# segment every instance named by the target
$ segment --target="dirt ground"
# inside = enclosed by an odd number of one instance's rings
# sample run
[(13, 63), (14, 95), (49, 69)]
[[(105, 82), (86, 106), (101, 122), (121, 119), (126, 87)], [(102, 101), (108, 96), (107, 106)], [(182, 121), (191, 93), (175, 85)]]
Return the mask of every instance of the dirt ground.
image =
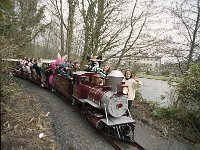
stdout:
[(3, 95), (1, 95), (1, 149), (7, 149), (5, 150), (12, 149), (50, 149), (52, 150), (59, 149), (59, 144), (55, 142), (49, 117), (48, 118), (49, 113), (43, 111), (40, 105), (38, 100), (34, 98), (32, 94), (26, 91), (20, 87), (14, 82), (9, 85), (4, 85), (2, 88)]

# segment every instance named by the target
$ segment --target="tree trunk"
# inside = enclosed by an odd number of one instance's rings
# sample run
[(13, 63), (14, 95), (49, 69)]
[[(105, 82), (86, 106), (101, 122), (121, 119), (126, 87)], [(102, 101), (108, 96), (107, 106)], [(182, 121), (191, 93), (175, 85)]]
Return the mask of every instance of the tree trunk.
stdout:
[(68, 0), (69, 10), (68, 23), (67, 34), (66, 47), (66, 51), (68, 56), (68, 60), (71, 60), (69, 59), (73, 57), (71, 56), (72, 54), (73, 48), (72, 44), (73, 46), (73, 35), (74, 21), (75, 11), (77, 3), (77, 0)]
[(60, 16), (61, 14), (60, 23), (60, 30), (61, 34), (60, 32), (61, 36), (61, 56), (65, 55), (64, 54), (64, 32), (63, 27), (64, 27), (63, 23), (64, 25), (63, 20), (62, 6), (62, 0), (60, 0)]
[(189, 54), (187, 65), (187, 71), (192, 63), (192, 57), (195, 47), (195, 43), (198, 27), (199, 29), (199, 25), (200, 13), (200, 8), (199, 3), (200, 1), (198, 0), (198, 2), (197, 6), (198, 10), (196, 22), (195, 27), (193, 34), (193, 39), (192, 37), (191, 45), (190, 49)]

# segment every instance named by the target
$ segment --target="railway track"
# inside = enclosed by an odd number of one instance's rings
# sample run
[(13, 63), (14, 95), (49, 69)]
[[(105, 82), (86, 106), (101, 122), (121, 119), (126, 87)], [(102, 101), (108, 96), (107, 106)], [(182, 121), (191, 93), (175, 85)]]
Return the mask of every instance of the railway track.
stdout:
[(136, 142), (132, 143), (125, 142), (117, 140), (113, 138), (107, 136), (103, 134), (103, 135), (110, 144), (117, 150), (145, 150), (143, 147)]

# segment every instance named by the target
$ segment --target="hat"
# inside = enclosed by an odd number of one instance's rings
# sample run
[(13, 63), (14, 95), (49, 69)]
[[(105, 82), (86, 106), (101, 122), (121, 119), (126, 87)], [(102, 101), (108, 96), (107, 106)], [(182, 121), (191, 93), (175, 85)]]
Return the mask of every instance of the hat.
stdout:
[(102, 61), (102, 56), (94, 56), (89, 60), (94, 61)]

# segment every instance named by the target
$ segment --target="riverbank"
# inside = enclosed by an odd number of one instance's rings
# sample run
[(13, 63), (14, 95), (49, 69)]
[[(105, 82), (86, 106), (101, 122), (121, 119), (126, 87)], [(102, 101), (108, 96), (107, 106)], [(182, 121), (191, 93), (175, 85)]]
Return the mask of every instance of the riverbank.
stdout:
[[(151, 127), (157, 131), (157, 132), (161, 133), (163, 137), (174, 137), (180, 141), (185, 140), (194, 145), (195, 149), (200, 149), (200, 144), (199, 146), (200, 140), (200, 133), (194, 132), (192, 129), (192, 127), (184, 126), (182, 123), (181, 125), (179, 120), (174, 120), (178, 117), (175, 117), (176, 114), (177, 116), (177, 113), (175, 113), (175, 110), (168, 108), (162, 108), (158, 107), (155, 103), (146, 101), (141, 99), (139, 100), (134, 101), (133, 108), (131, 112), (134, 116), (135, 119), (140, 121), (145, 124)], [(174, 112), (174, 117), (173, 114), (169, 115), (167, 115)], [(165, 114), (165, 115), (162, 114), (166, 113)]]

